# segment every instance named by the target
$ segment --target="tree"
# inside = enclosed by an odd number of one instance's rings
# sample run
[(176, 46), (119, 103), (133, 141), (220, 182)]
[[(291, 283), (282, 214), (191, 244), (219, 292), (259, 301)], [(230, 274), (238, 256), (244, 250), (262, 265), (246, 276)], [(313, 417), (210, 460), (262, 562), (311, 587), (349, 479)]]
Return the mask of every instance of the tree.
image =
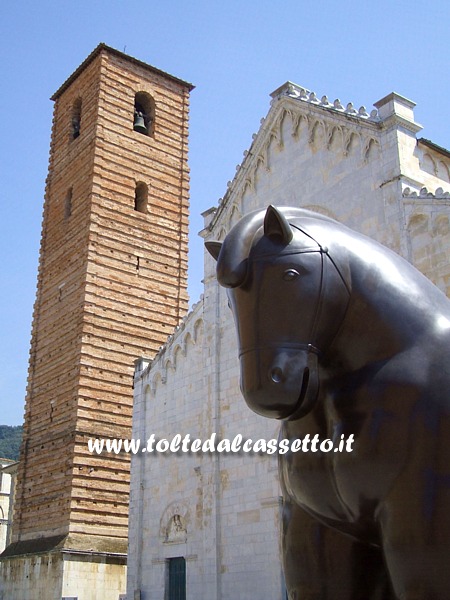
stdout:
[(22, 440), (23, 428), (22, 426), (16, 426), (0, 425), (0, 458), (4, 458), (14, 460), (18, 460), (19, 458), (21, 441)]

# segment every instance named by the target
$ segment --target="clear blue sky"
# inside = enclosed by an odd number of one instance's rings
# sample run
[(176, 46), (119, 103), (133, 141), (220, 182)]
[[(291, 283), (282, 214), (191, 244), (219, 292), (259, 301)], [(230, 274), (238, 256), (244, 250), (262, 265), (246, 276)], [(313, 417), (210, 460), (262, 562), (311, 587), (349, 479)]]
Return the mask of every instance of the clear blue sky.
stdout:
[(269, 94), (288, 79), (322, 95), (371, 108), (374, 103), (393, 90), (417, 102), (416, 120), (425, 126), (421, 135), (446, 148), (450, 147), (449, 100), (450, 96), (448, 33), (450, 10), (448, 0), (380, 0), (376, 2), (292, 0), (264, 1), (98, 0), (0, 0), (1, 75), (0, 114), (1, 231), (0, 242), (0, 424), (22, 423), (32, 312), (35, 293), (44, 187), (47, 173), (52, 110), (51, 95), (101, 41), (197, 86), (191, 96), (190, 139), (191, 201), (190, 298), (196, 302), (202, 290), (203, 259), (201, 241), (196, 234), (202, 227), (201, 212), (214, 205), (225, 192), (227, 181), (232, 179), (252, 136), (269, 107)]

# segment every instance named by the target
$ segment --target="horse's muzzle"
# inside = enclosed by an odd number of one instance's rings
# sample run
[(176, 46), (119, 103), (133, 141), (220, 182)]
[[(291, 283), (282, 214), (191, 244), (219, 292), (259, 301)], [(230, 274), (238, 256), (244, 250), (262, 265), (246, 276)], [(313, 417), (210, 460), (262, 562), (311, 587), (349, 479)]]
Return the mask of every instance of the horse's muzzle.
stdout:
[(265, 417), (281, 419), (297, 419), (308, 413), (313, 407), (318, 395), (318, 351), (310, 345), (293, 345), (271, 347), (267, 346), (242, 350), (240, 354), (241, 372), (241, 390), (248, 405), (253, 411)]

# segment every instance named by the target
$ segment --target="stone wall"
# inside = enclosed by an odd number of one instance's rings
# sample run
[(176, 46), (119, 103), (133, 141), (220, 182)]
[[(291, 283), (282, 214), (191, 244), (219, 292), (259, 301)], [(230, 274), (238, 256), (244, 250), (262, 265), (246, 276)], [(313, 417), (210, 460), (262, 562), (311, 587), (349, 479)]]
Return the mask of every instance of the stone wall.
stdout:
[[(235, 596), (236, 590), (240, 599), (275, 598), (281, 593), (281, 574), (279, 564), (267, 565), (266, 548), (276, 547), (279, 512), (279, 493), (276, 475), (276, 458), (244, 453), (199, 452), (187, 453), (140, 453), (132, 457), (133, 479), (130, 500), (130, 540), (139, 540), (138, 545), (130, 543), (129, 554), (128, 597), (133, 598), (134, 590), (140, 590), (142, 599), (165, 597), (168, 559), (181, 556), (186, 558), (188, 599)], [(177, 433), (206, 441), (215, 433), (217, 441), (225, 438), (232, 440), (239, 434), (254, 439), (276, 437), (277, 424), (255, 416), (242, 405), (239, 390), (233, 331), (228, 322), (228, 308), (223, 298), (217, 303), (209, 296), (199, 302), (149, 368), (144, 361), (139, 362), (135, 386), (135, 413), (133, 439), (148, 440), (153, 432), (157, 439), (172, 439)], [(221, 289), (215, 287), (209, 292), (223, 295)], [(178, 534), (173, 531), (174, 519), (179, 525)]]
[(32, 556), (21, 556), (5, 563), (4, 568), (4, 577), (8, 584), (0, 585), (0, 600), (9, 600), (13, 598), (29, 598), (33, 600), (63, 600), (67, 598), (73, 598), (95, 600), (119, 600), (121, 592), (126, 589), (126, 569), (122, 559), (116, 562), (109, 557), (93, 556), (82, 557), (68, 553), (59, 553), (52, 552), (36, 554)]
[[(438, 152), (415, 138), (421, 127), (414, 120), (413, 103), (393, 93), (376, 104), (378, 110), (370, 112), (316, 95), (288, 82), (273, 93), (272, 105), (218, 207), (204, 212), (205, 228), (200, 235), (209, 240), (222, 240), (235, 222), (249, 211), (264, 208), (269, 204), (305, 207), (332, 217), (382, 242), (413, 262), (447, 293), (450, 273), (448, 223), (450, 211), (448, 173), (449, 155), (439, 152), (440, 172), (423, 169), (425, 152)], [(285, 600), (278, 548), (279, 491), (276, 460), (270, 456), (196, 453), (189, 455), (133, 456), (130, 511), (129, 565), (127, 599), (132, 600), (135, 590), (140, 590), (142, 600), (166, 598), (168, 558), (186, 557), (187, 598)], [(277, 437), (278, 423), (258, 417), (247, 408), (239, 391), (236, 337), (224, 290), (217, 285), (214, 260), (205, 252), (204, 298), (169, 340), (153, 362), (139, 362), (135, 375), (135, 404), (133, 418), (133, 435), (144, 439), (152, 432), (161, 437), (187, 433), (206, 439), (213, 431), (232, 439), (238, 432), (253, 439)], [(170, 522), (179, 514), (183, 536), (170, 539)]]

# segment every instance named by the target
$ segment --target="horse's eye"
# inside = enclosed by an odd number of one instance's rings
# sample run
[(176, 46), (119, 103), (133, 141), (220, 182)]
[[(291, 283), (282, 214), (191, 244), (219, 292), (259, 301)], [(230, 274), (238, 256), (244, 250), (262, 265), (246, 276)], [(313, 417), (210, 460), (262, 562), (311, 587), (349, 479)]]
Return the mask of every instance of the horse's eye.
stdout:
[(295, 279), (299, 276), (299, 272), (297, 270), (293, 269), (287, 269), (283, 274), (283, 280), (287, 281), (291, 281)]

